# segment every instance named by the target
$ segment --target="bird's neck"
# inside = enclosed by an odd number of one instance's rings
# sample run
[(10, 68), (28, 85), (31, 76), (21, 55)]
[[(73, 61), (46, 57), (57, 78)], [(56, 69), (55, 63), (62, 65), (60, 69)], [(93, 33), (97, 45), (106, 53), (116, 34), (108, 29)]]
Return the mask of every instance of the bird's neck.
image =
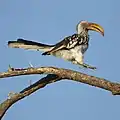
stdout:
[(77, 34), (84, 35), (86, 35), (84, 34), (88, 35), (88, 31), (86, 30), (79, 30), (78, 29)]
[(83, 36), (89, 38), (88, 31), (89, 30), (85, 29), (79, 25), (78, 24), (76, 31), (77, 29), (77, 34), (81, 36)]
[(88, 32), (86, 31), (83, 31), (76, 33), (81, 36), (88, 37), (89, 37)]

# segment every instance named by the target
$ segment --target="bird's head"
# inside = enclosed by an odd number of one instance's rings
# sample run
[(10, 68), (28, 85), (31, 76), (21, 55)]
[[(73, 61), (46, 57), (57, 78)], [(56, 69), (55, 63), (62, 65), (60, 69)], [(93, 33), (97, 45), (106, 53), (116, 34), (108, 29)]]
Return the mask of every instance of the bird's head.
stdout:
[(99, 24), (95, 23), (93, 23), (85, 21), (81, 21), (77, 24), (76, 29), (78, 34), (83, 34), (81, 33), (85, 34), (83, 33), (88, 33), (89, 30), (95, 31), (101, 33), (104, 37), (104, 30)]

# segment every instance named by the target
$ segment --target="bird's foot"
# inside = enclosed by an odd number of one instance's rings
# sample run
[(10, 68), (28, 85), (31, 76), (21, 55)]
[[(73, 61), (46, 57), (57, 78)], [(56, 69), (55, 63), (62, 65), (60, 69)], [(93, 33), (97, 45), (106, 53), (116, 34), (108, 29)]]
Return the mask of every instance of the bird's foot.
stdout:
[(93, 66), (83, 63), (84, 64), (80, 64), (82, 67), (91, 69), (96, 70), (97, 68)]

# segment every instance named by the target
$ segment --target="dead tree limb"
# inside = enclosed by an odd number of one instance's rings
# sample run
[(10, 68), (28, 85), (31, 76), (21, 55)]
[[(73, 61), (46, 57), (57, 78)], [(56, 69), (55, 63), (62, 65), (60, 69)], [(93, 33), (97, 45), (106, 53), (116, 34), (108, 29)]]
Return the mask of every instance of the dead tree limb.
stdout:
[(48, 84), (53, 82), (54, 81), (60, 80), (59, 79), (59, 77), (55, 75), (50, 74), (45, 77), (41, 79), (35, 83), (29, 86), (18, 93), (16, 93), (10, 96), (10, 98), (9, 98), (2, 103), (0, 105), (0, 120), (1, 120), (4, 115), (6, 112), (13, 104), (27, 96), (28, 96), (39, 89), (44, 87)]
[(41, 67), (37, 68), (31, 68), (17, 69), (13, 68), (5, 72), (0, 73), (0, 78), (5, 78), (9, 77), (25, 75), (42, 74), (47, 74), (47, 76), (41, 79), (32, 85), (31, 85), (20, 92), (18, 93), (16, 93), (2, 103), (0, 105), (0, 120), (3, 117), (6, 112), (10, 107), (12, 105), (18, 101), (31, 94), (37, 90), (44, 87), (48, 84), (59, 81), (60, 80), (65, 80), (63, 79), (71, 80), (83, 83), (88, 84), (92, 86), (101, 88), (109, 91), (112, 92), (113, 95), (120, 95), (120, 84), (118, 83), (114, 83), (105, 79), (92, 76), (75, 71), (67, 69), (51, 67)]

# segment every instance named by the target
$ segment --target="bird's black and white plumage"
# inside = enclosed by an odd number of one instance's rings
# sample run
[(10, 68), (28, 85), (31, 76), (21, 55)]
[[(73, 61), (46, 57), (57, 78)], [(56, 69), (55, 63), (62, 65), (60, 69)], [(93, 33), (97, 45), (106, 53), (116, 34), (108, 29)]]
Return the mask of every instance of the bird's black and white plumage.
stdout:
[(85, 51), (88, 49), (89, 41), (88, 29), (89, 30), (93, 30), (99, 32), (103, 35), (104, 35), (104, 31), (102, 27), (99, 25), (95, 23), (90, 23), (86, 21), (81, 21), (77, 26), (77, 33), (70, 36), (66, 37), (62, 40), (61, 41), (54, 45), (49, 45), (40, 43), (27, 40), (21, 39), (16, 40), (18, 41), (10, 41), (8, 42), (8, 46), (14, 48), (32, 49), (34, 50), (43, 51), (42, 55), (52, 55), (57, 57), (62, 58), (65, 60), (70, 61), (74, 64), (82, 65), (83, 66), (88, 68), (95, 69), (95, 67), (90, 66), (84, 63), (83, 59)]

